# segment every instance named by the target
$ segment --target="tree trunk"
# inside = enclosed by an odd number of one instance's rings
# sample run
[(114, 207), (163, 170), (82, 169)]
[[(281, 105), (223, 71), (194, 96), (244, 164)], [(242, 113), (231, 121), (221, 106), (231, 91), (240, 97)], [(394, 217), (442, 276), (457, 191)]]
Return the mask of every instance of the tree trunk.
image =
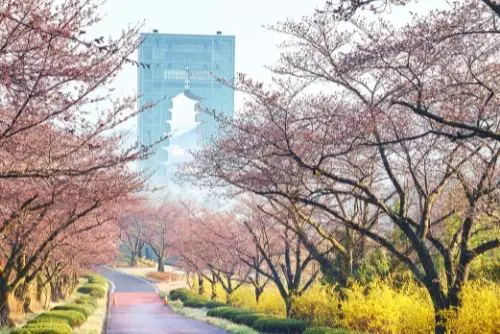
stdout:
[(165, 257), (161, 256), (157, 258), (159, 259), (158, 260), (157, 271), (160, 272), (165, 272), (165, 269), (164, 258)]
[(226, 305), (231, 306), (232, 304), (232, 295), (234, 291), (232, 290), (226, 290)]
[(14, 326), (14, 322), (12, 318), (12, 308), (10, 304), (13, 297), (11, 292), (5, 283), (5, 280), (0, 276), (0, 326), (5, 326), (12, 327)]
[(200, 296), (204, 295), (205, 288), (204, 285), (204, 280), (202, 275), (198, 275), (198, 293)]
[(211, 300), (215, 300), (217, 297), (216, 281), (217, 282), (215, 279), (210, 282), (211, 284)]
[(60, 300), (65, 300), (71, 293), (73, 289), (74, 285), (74, 280), (70, 276), (66, 275), (59, 275), (61, 276), (56, 276), (50, 281), (51, 293), (51, 299), (54, 303)]
[[(447, 321), (452, 312), (454, 312), (458, 306), (459, 301), (458, 292), (448, 292), (448, 294), (442, 291), (440, 287), (438, 282), (434, 282), (431, 286), (427, 286), (427, 288), (432, 300), (434, 308), (435, 322), (435, 334), (447, 334)], [(460, 291), (461, 289), (457, 290)]]
[(292, 307), (292, 302), (291, 297), (286, 297), (288, 298), (284, 298), (284, 300), (286, 308), (286, 316), (288, 319), (291, 315)]
[(26, 313), (32, 313), (33, 311), (31, 308), (31, 297), (29, 294), (29, 284), (27, 283), (22, 283), (15, 289), (14, 294), (15, 297), (19, 302), (22, 306), (23, 312)]
[(261, 287), (256, 286), (255, 288), (255, 292), (256, 304), (258, 305), (260, 301), (260, 298), (262, 294), (264, 289)]
[(131, 252), (131, 256), (129, 266), (132, 267), (136, 267), (137, 265), (137, 253), (135, 252)]

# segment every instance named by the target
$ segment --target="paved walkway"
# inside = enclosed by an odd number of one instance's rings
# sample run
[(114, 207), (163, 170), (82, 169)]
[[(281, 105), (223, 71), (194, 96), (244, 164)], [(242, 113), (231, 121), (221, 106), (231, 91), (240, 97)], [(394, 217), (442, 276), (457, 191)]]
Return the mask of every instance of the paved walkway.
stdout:
[(101, 274), (114, 283), (115, 287), (111, 297), (112, 301), (108, 319), (107, 334), (135, 334), (139, 333), (158, 334), (191, 333), (224, 334), (227, 333), (221, 329), (200, 321), (195, 320), (178, 315), (171, 310), (170, 307), (164, 305), (155, 290), (152, 284), (134, 277), (113, 270), (109, 268), (104, 267), (100, 269)]

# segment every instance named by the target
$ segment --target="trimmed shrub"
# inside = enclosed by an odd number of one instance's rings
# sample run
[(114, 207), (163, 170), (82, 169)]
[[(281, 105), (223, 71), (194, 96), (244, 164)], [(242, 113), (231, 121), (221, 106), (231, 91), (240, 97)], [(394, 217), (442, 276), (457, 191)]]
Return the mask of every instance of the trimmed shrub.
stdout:
[(295, 334), (299, 334), (304, 332), (307, 326), (306, 322), (300, 320), (290, 319), (268, 318), (257, 319), (253, 324), (252, 327), (256, 330), (263, 333), (272, 333)]
[(174, 289), (170, 291), (169, 295), (169, 299), (172, 300), (180, 300), (183, 302), (189, 298), (192, 294), (191, 293), (188, 289), (184, 288), (180, 288), (178, 289)]
[(208, 309), (207, 316), (220, 318), (221, 317), (220, 315), (227, 309), (232, 308), (231, 307), (226, 307), (228, 306), (224, 307), (220, 307), (209, 310)]
[(77, 291), (84, 294), (88, 294), (93, 297), (99, 298), (103, 298), (105, 296), (106, 292), (105, 288), (103, 288), (101, 284), (97, 284), (93, 283), (95, 284), (87, 284), (79, 288), (78, 289)]
[(255, 313), (254, 311), (246, 309), (238, 309), (234, 310), (231, 310), (225, 313), (224, 314), (224, 318), (226, 319), (234, 322), (236, 318), (237, 317), (241, 315), (246, 315)]
[(211, 300), (207, 302), (204, 307), (209, 308), (207, 309), (212, 309), (220, 307), (224, 307), (226, 304), (222, 302), (215, 300)]
[(220, 307), (212, 309), (207, 312), (207, 316), (221, 318), (225, 318), (227, 313), (236, 312), (240, 310), (239, 308), (236, 308), (228, 306), (223, 306), (225, 307)]
[(353, 332), (345, 329), (339, 328), (319, 327), (310, 327), (303, 333), (306, 334), (349, 334), (360, 333), (358, 332)]
[(23, 328), (16, 329), (11, 332), (13, 334), (72, 334), (72, 329), (68, 324), (62, 323), (45, 323), (34, 323), (28, 324), (22, 327)]
[(52, 310), (63, 310), (76, 311), (81, 313), (87, 318), (94, 312), (95, 308), (93, 305), (89, 304), (67, 304), (63, 305), (59, 305), (53, 308)]
[(242, 324), (247, 326), (252, 327), (252, 326), (256, 320), (264, 318), (270, 318), (271, 316), (259, 313), (244, 313), (235, 316), (233, 321), (238, 324)]
[(98, 275), (89, 275), (88, 277), (87, 275), (88, 283), (93, 284), (97, 284), (105, 286), (109, 285), (108, 284), (107, 280), (103, 277)]
[(200, 308), (204, 308), (208, 301), (209, 300), (204, 297), (195, 295), (190, 295), (184, 302), (183, 300), (183, 304), (185, 307)]
[(65, 323), (72, 327), (77, 327), (83, 324), (86, 320), (85, 315), (81, 313), (76, 311), (66, 310), (54, 310), (47, 312), (43, 313), (27, 324), (50, 323)]
[(251, 310), (232, 307), (219, 307), (212, 309), (207, 312), (207, 316), (215, 317), (220, 318), (226, 319), (234, 322), (237, 316), (247, 314), (254, 314), (255, 312)]
[(89, 296), (80, 296), (73, 302), (76, 304), (88, 304), (94, 307), (95, 309), (97, 306), (97, 300), (95, 297)]

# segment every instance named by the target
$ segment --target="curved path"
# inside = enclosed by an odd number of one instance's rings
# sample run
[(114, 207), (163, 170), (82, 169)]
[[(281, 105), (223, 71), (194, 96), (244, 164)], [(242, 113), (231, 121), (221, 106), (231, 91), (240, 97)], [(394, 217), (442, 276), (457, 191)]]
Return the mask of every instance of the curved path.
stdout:
[(111, 296), (111, 303), (108, 315), (107, 334), (130, 334), (143, 333), (154, 334), (193, 333), (226, 334), (224, 330), (210, 325), (206, 323), (181, 316), (175, 313), (168, 307), (164, 305), (155, 290), (155, 288), (151, 283), (132, 276), (121, 273), (107, 267), (101, 267), (99, 271), (104, 276), (111, 281), (114, 285)]

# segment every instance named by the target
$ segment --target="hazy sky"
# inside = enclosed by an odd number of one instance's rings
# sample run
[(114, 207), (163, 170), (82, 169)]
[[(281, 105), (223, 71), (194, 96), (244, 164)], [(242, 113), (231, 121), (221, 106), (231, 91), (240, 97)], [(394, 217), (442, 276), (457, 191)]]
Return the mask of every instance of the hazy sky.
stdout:
[[(236, 36), (236, 72), (243, 72), (258, 80), (266, 81), (270, 78), (270, 74), (263, 66), (275, 64), (279, 54), (279, 49), (275, 46), (284, 40), (284, 36), (270, 31), (262, 26), (286, 20), (287, 18), (296, 19), (313, 14), (316, 8), (322, 8), (326, 0), (107, 0), (101, 10), (104, 16), (103, 20), (91, 31), (92, 35), (118, 35), (124, 27), (140, 22), (144, 23), (143, 32), (152, 32), (153, 28), (165, 33), (214, 34), (220, 30), (224, 34)], [(137, 69), (128, 64), (119, 76), (116, 82), (117, 94), (127, 94), (135, 93), (137, 81)], [(419, 0), (416, 5), (417, 11), (444, 1), (428, 0)], [(404, 22), (404, 15), (392, 15), (391, 18)], [(237, 93), (236, 98), (236, 109), (241, 105), (242, 99)], [(132, 121), (125, 127), (135, 129), (135, 121)]]
[[(275, 64), (280, 51), (276, 46), (284, 40), (285, 36), (273, 32), (263, 27), (288, 18), (298, 20), (302, 17), (312, 15), (316, 8), (322, 8), (326, 0), (107, 0), (101, 10), (104, 16), (102, 21), (90, 32), (93, 36), (108, 35), (118, 35), (127, 25), (143, 22), (143, 32), (150, 32), (157, 28), (160, 33), (200, 34), (214, 34), (219, 31), (226, 35), (234, 35), (236, 39), (235, 62), (236, 72), (244, 72), (256, 80), (268, 81), (271, 75), (263, 66)], [(137, 76), (137, 69), (129, 64), (118, 77), (115, 83), (116, 94), (136, 94)], [(123, 128), (132, 130), (130, 138), (132, 144), (136, 139), (136, 119), (126, 122)], [(436, 0), (419, 0), (416, 6), (418, 11), (436, 4)], [(391, 17), (403, 24), (408, 16), (396, 14)], [(242, 97), (236, 94), (235, 106), (237, 110), (242, 103)], [(180, 102), (179, 109), (193, 108), (190, 102), (183, 106)]]
[[(116, 34), (129, 24), (144, 21), (143, 31), (150, 32), (155, 29), (165, 33), (214, 34), (219, 30), (226, 34), (236, 36), (236, 71), (247, 73), (253, 77), (263, 80), (270, 76), (262, 66), (272, 64), (278, 59), (279, 51), (276, 46), (284, 37), (261, 27), (288, 18), (300, 19), (304, 15), (312, 14), (315, 8), (324, 6), (324, 0), (172, 0), (107, 0), (103, 7), (106, 16), (97, 28), (105, 34)], [(136, 69), (129, 66), (120, 77), (119, 87), (129, 91), (136, 88)]]

